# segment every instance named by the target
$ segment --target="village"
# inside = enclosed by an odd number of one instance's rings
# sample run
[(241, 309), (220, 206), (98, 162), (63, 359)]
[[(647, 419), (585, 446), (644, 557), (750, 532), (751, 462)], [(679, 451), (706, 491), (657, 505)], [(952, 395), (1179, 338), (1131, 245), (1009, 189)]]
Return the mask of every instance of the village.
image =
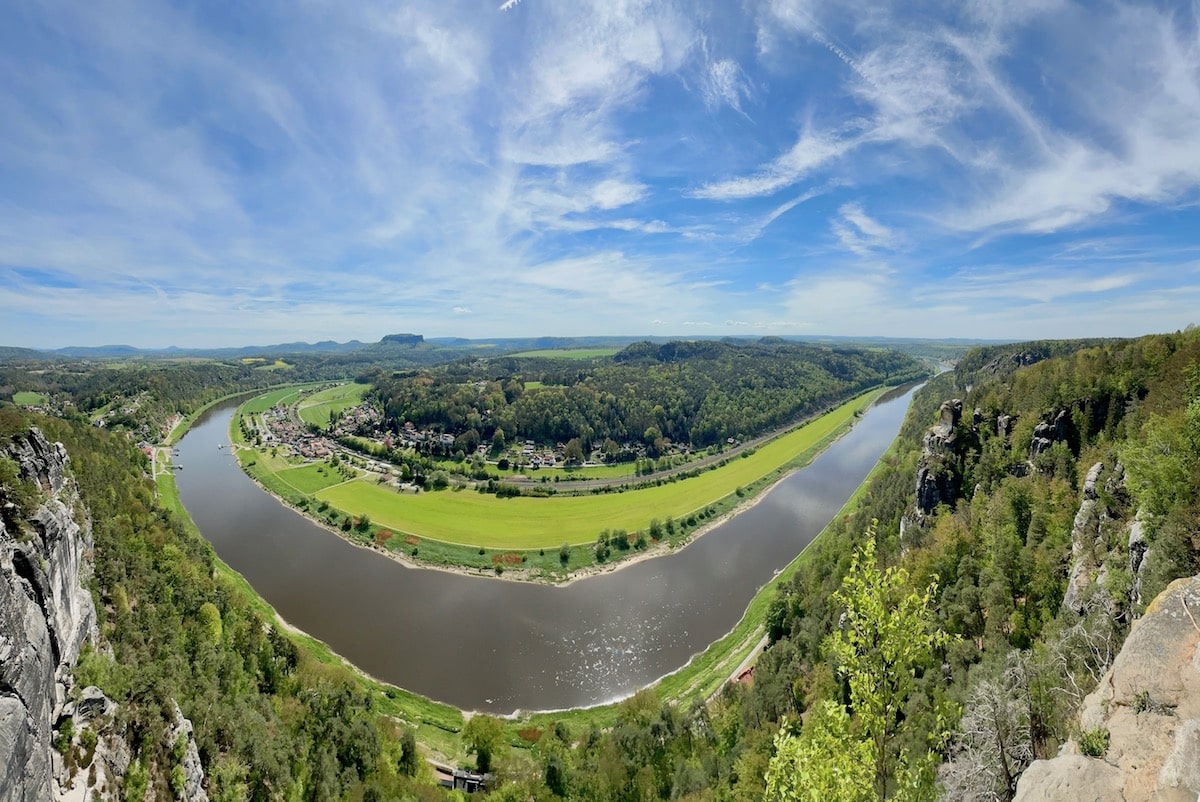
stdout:
[(445, 470), (467, 474), (477, 479), (490, 468), (517, 482), (534, 480), (527, 473), (570, 466), (589, 468), (615, 461), (630, 464), (630, 472), (646, 472), (685, 461), (692, 455), (685, 445), (671, 444), (665, 458), (649, 460), (644, 444), (635, 442), (619, 443), (616, 460), (598, 447), (581, 460), (577, 451), (574, 460), (569, 459), (571, 448), (566, 442), (547, 445), (524, 439), (508, 444), (500, 451), (494, 451), (492, 441), (483, 440), (467, 454), (456, 434), (427, 428), (423, 429), (408, 421), (396, 432), (385, 429), (382, 414), (372, 403), (365, 401), (331, 416), (329, 428), (324, 430), (299, 420), (294, 403), (276, 405), (264, 412), (242, 417), (247, 440), (259, 448), (278, 449), (307, 461), (327, 460), (337, 456), (371, 472), (389, 476), (402, 488), (411, 488), (410, 483), (399, 477), (397, 452), (423, 457), (441, 463)]

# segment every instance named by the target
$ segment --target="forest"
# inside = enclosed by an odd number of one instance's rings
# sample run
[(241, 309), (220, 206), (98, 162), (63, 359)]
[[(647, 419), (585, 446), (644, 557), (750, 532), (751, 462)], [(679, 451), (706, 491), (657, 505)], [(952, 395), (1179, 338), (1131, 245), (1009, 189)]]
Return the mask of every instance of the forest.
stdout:
[[(505, 800), (764, 799), (1011, 799), (1020, 773), (1034, 758), (1052, 755), (1074, 732), (1073, 711), (1115, 655), (1132, 621), (1171, 579), (1200, 571), (1200, 332), (1188, 331), (1129, 340), (1015, 345), (974, 352), (919, 391), (899, 439), (874, 473), (855, 508), (828, 527), (772, 602), (764, 623), (770, 639), (749, 684), (729, 684), (717, 697), (681, 707), (662, 703), (651, 689), (636, 694), (602, 721), (519, 728), (479, 715), (460, 734), (464, 749), (495, 774), (489, 797)], [(411, 729), (390, 717), (351, 671), (320, 662), (271, 622), (245, 593), (215, 570), (211, 548), (174, 513), (156, 506), (142, 456), (124, 436), (73, 421), (0, 408), (0, 434), (7, 438), (31, 421), (65, 444), (96, 529), (96, 597), (106, 649), (87, 653), (77, 668), (79, 684), (96, 684), (117, 701), (135, 752), (124, 798), (152, 787), (170, 799), (172, 756), (159, 739), (170, 698), (194, 723), (211, 799), (440, 799), (444, 793), (430, 783)], [(490, 379), (464, 363), (440, 377), (378, 377), (390, 400), (423, 397), (412, 387), (459, 389), (470, 375), (490, 388), (493, 415), (520, 405), (526, 380), (600, 397), (619, 385), (628, 362), (644, 362), (664, 393), (662, 415), (616, 417), (634, 428), (650, 420), (679, 436), (718, 430), (720, 417), (670, 405), (668, 376), (691, 388), (732, 376), (739, 352), (711, 358), (640, 347), (609, 365), (590, 365), (575, 377), (500, 363)], [(1103, 511), (1090, 579), (1073, 590), (1072, 527), (1089, 475)], [(927, 510), (916, 506), (916, 479), (924, 466), (948, 493)], [(895, 376), (907, 363), (881, 364), (865, 356), (844, 381), (867, 381), (870, 370)], [(1131, 563), (1128, 526), (1140, 512), (1145, 525), (1144, 559)], [(929, 433), (953, 398), (964, 411), (935, 439)], [(465, 400), (462, 406), (429, 404), (439, 415), (483, 413)], [(781, 369), (779, 387), (764, 382), (764, 397), (787, 398)], [(818, 370), (833, 378), (835, 360)]]
[(730, 438), (750, 437), (824, 409), (860, 391), (881, 384), (900, 384), (927, 375), (927, 370), (918, 360), (895, 351), (826, 347), (767, 338), (746, 342), (705, 341), (631, 344), (613, 357), (570, 363), (559, 360), (504, 358), (458, 361), (437, 369), (403, 372), (382, 372), (375, 376), (372, 393), (394, 432), (409, 424), (470, 437), (473, 442), (527, 440), (547, 445), (578, 439), (585, 451), (608, 440), (618, 444), (637, 442), (661, 451), (665, 441), (703, 448)]

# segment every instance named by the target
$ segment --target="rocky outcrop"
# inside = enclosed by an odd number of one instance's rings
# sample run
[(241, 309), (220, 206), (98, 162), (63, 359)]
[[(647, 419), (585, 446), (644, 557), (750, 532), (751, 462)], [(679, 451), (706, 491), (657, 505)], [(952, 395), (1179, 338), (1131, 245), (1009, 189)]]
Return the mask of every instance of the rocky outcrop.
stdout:
[(1143, 571), (1150, 553), (1150, 549), (1146, 541), (1143, 515), (1141, 511), (1130, 525), (1127, 545), (1129, 560), (1129, 568), (1132, 579), (1130, 594), (1130, 602), (1135, 607), (1141, 604)]
[(941, 404), (939, 423), (929, 429), (923, 440), (923, 450), (917, 466), (916, 493), (916, 508), (919, 516), (932, 513), (940, 503), (954, 504), (959, 497), (960, 481), (957, 426), (962, 416), (963, 405), (961, 400), (955, 399)]
[[(64, 754), (54, 753), (54, 773), (58, 800), (75, 801), (110, 800), (119, 798), (120, 782), (128, 768), (131, 758), (127, 742), (123, 736), (117, 733), (114, 724), (117, 705), (98, 688), (90, 686), (82, 690), (77, 701), (67, 703), (62, 712), (61, 720), (71, 719), (74, 736)], [(89, 743), (88, 732), (94, 736)]]
[(1146, 613), (1134, 626), (1121, 651), (1095, 691), (1086, 698), (1079, 719), (1081, 732), (1107, 730), (1110, 743), (1102, 757), (1081, 756), (1077, 743), (1069, 741), (1057, 758), (1033, 763), (1018, 783), (1017, 802), (1053, 802), (1082, 799), (1121, 802), (1192, 802), (1200, 796), (1200, 623), (1200, 576), (1174, 582), (1148, 606)]
[(42, 801), (52, 797), (52, 729), (65, 707), (72, 669), (84, 643), (95, 636), (96, 613), (85, 583), (91, 570), (90, 557), (92, 546), (90, 525), (67, 471), (68, 457), (62, 445), (49, 443), (38, 429), (17, 437), (2, 455), (15, 461), (22, 481), (35, 484), (44, 500), (27, 520), (14, 523), (9, 515), (0, 519), (0, 799)]
[(1038, 354), (1025, 351), (1020, 351), (1002, 357), (998, 357), (980, 368), (980, 373), (992, 376), (1008, 375), (1018, 368), (1030, 366), (1040, 361), (1045, 357)]
[(996, 427), (997, 435), (1007, 441), (1011, 435), (1016, 421), (1015, 416), (1008, 414), (999, 414), (996, 420)]
[(204, 776), (191, 721), (183, 716), (177, 703), (173, 702), (173, 716), (171, 725), (164, 732), (164, 745), (177, 754), (183, 778), (182, 793), (176, 797), (183, 802), (208, 802), (208, 797), (203, 787)]
[(1066, 592), (1061, 605), (1081, 615), (1085, 612), (1088, 592), (1096, 580), (1103, 556), (1103, 541), (1101, 531), (1102, 508), (1099, 504), (1096, 487), (1105, 464), (1098, 461), (1088, 471), (1083, 487), (1083, 498), (1074, 520), (1071, 535), (1071, 564)]
[(1066, 410), (1059, 410), (1050, 421), (1039, 422), (1035, 427), (1029, 450), (1029, 457), (1031, 461), (1051, 448), (1055, 443), (1067, 441), (1070, 418)]

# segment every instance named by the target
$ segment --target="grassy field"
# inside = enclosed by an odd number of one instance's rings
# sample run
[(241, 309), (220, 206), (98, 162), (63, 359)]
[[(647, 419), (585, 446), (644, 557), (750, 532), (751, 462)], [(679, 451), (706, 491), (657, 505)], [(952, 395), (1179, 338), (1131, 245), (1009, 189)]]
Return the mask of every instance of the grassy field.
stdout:
[(368, 384), (346, 384), (329, 388), (313, 394), (301, 401), (297, 406), (299, 417), (304, 423), (315, 425), (323, 429), (328, 427), (330, 412), (339, 413), (360, 404), (366, 392), (372, 387)]
[(30, 406), (43, 404), (49, 399), (43, 394), (31, 391), (20, 391), (13, 394), (13, 403), (22, 406)]
[(265, 371), (286, 371), (295, 369), (293, 365), (277, 358), (273, 363), (260, 365), (255, 369)]
[(526, 351), (509, 355), (515, 358), (539, 358), (583, 360), (614, 355), (622, 349), (616, 348), (582, 348), (578, 349), (564, 349), (560, 350), (550, 349)]
[(264, 412), (279, 404), (286, 404), (294, 401), (314, 385), (303, 385), (299, 386), (290, 386), (277, 389), (251, 399), (242, 406), (239, 411), (248, 414)]
[(298, 467), (281, 470), (276, 472), (278, 478), (302, 493), (311, 495), (331, 486), (346, 481), (336, 470), (326, 463), (315, 463)]
[(469, 491), (447, 491), (405, 495), (365, 479), (340, 484), (316, 493), (317, 498), (348, 514), (367, 514), (375, 524), (422, 538), (489, 548), (534, 549), (593, 542), (602, 529), (644, 530), (652, 518), (685, 518), (782, 468), (824, 440), (844, 428), (878, 392), (855, 398), (821, 417), (719, 467), (688, 479), (643, 489), (597, 495), (543, 498), (523, 497), (503, 499)]

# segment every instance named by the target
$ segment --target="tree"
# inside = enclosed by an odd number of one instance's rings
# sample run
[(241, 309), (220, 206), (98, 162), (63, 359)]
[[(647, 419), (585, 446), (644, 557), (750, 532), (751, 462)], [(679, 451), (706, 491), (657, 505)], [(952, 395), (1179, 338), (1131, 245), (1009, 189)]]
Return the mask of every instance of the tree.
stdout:
[[(878, 568), (875, 552), (874, 524), (867, 530), (867, 541), (854, 556), (850, 570), (833, 598), (846, 607), (843, 628), (827, 638), (826, 648), (849, 687), (850, 701), (859, 733), (869, 742), (876, 798), (886, 801), (890, 786), (898, 785), (898, 797), (907, 798), (932, 784), (933, 754), (914, 757), (896, 748), (895, 743), (912, 722), (903, 715), (905, 704), (914, 688), (917, 672), (930, 663), (934, 650), (947, 644), (949, 635), (931, 629), (931, 607), (937, 583), (931, 583), (921, 595), (910, 590), (907, 571), (900, 567)], [(945, 733), (945, 726), (939, 721), (934, 728)]]
[[(934, 755), (930, 752), (914, 757), (896, 745), (918, 725), (904, 708), (914, 688), (918, 671), (930, 663), (934, 650), (946, 645), (949, 636), (932, 630), (930, 609), (936, 583), (920, 594), (910, 591), (907, 572), (901, 568), (879, 569), (875, 554), (875, 524), (868, 528), (866, 542), (854, 555), (850, 569), (833, 599), (846, 607), (841, 629), (826, 639), (825, 649), (848, 688), (852, 719), (838, 702), (826, 701), (815, 708), (800, 737), (786, 732), (777, 739), (766, 800), (857, 800), (876, 799), (922, 800), (932, 797)], [(946, 727), (939, 717), (932, 727), (934, 738), (944, 737)]]
[(564, 449), (564, 457), (568, 464), (578, 465), (584, 461), (584, 455), (582, 445), (579, 438), (571, 438), (567, 443)]
[(940, 771), (940, 780), (949, 798), (964, 800), (1011, 800), (1015, 795), (1017, 779), (1034, 759), (1035, 712), (1027, 667), (1027, 656), (1014, 649), (1007, 657), (998, 675), (976, 682), (967, 700), (949, 760)]
[(503, 722), (492, 716), (484, 714), (473, 715), (462, 730), (462, 738), (469, 751), (475, 752), (477, 769), (484, 774), (492, 769), (494, 759), (506, 745), (505, 730)]
[(766, 775), (765, 802), (870, 802), (873, 776), (869, 741), (851, 737), (849, 716), (841, 705), (828, 699), (811, 711), (809, 719), (798, 737), (790, 732), (786, 718), (775, 738), (775, 755), (771, 758)]
[(414, 733), (411, 729), (406, 728), (403, 733), (401, 744), (401, 753), (398, 765), (399, 772), (405, 776), (415, 777), (418, 771), (420, 758)]

